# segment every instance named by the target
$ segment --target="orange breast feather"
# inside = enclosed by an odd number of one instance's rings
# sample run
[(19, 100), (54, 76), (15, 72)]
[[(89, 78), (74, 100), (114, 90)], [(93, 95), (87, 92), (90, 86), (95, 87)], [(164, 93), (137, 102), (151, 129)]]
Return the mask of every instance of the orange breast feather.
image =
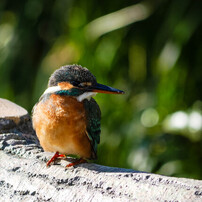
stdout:
[(46, 101), (42, 101), (38, 103), (34, 110), (33, 117), (33, 126), (35, 129), (41, 145), (45, 151), (55, 152), (57, 151), (63, 154), (73, 154), (78, 155), (85, 158), (91, 158), (91, 147), (90, 142), (86, 134), (86, 116), (83, 104), (82, 102), (79, 102), (74, 98), (67, 96), (63, 96), (52, 94)]

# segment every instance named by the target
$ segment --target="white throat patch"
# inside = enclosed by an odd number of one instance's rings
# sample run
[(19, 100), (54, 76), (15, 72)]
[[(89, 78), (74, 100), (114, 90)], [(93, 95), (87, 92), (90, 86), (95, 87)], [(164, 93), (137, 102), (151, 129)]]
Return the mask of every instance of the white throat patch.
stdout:
[(77, 97), (77, 99), (80, 103), (81, 102), (85, 99), (90, 100), (91, 98), (92, 97), (96, 95), (98, 93), (92, 92), (86, 92)]

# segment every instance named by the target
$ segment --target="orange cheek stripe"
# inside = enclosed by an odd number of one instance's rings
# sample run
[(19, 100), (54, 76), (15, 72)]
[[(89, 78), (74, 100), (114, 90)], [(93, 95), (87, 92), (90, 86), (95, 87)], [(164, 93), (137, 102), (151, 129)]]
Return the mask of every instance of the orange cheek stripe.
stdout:
[(73, 85), (68, 82), (61, 82), (57, 84), (60, 86), (61, 90), (68, 90), (74, 87), (73, 86)]

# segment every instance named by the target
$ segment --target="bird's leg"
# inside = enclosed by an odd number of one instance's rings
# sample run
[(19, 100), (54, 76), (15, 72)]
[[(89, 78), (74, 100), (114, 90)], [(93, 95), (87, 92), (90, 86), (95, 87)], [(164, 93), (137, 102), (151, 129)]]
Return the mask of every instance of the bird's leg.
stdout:
[(76, 162), (69, 163), (66, 167), (66, 168), (77, 165), (83, 163), (87, 163), (87, 161), (85, 159), (81, 158), (75, 161)]
[(61, 157), (65, 157), (65, 155), (61, 154), (58, 153), (60, 152), (56, 152), (52, 158), (47, 162), (47, 166), (48, 166), (58, 158)]

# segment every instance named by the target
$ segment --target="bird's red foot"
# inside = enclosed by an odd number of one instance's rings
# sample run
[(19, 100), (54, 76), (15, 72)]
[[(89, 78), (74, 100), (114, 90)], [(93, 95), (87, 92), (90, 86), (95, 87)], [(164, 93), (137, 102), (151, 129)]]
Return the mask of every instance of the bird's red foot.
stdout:
[(85, 159), (81, 158), (77, 160), (76, 161), (71, 163), (66, 166), (66, 168), (70, 167), (83, 163), (87, 163), (87, 161)]
[(48, 161), (46, 165), (47, 165), (47, 167), (58, 158), (61, 157), (65, 157), (65, 155), (61, 154), (58, 153), (60, 152), (56, 152), (52, 158)]

